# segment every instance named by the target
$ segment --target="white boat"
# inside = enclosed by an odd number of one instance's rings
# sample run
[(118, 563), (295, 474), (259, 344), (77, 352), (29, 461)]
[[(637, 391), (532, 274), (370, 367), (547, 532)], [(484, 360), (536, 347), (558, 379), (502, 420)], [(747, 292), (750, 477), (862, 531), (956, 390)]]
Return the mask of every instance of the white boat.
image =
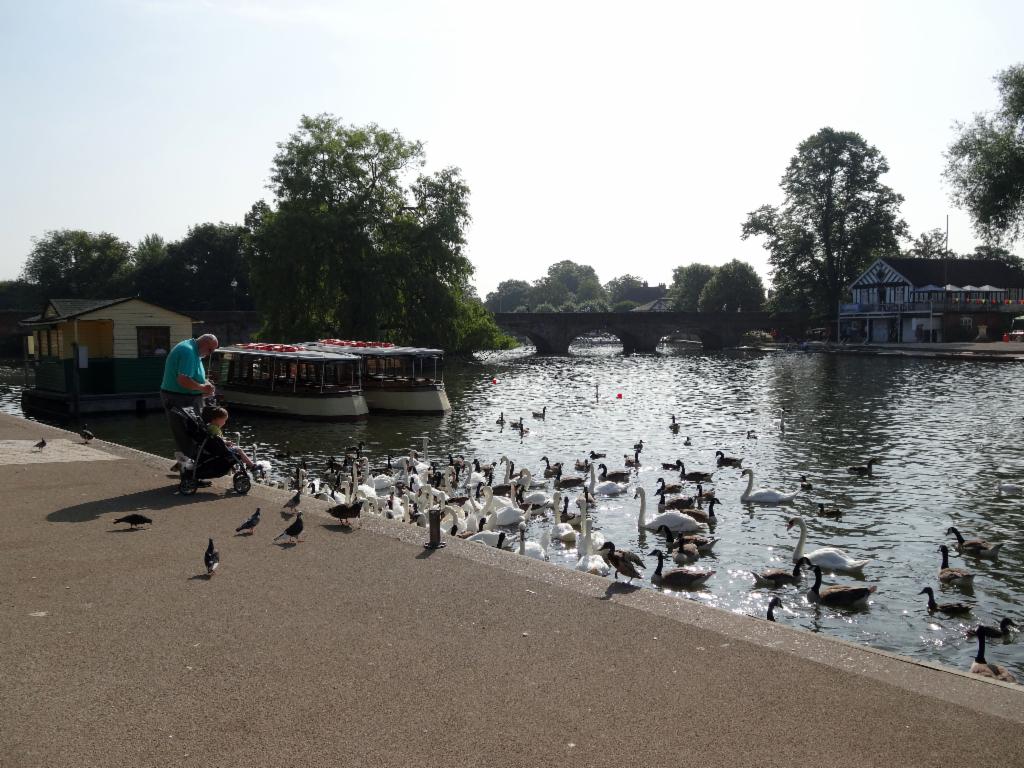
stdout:
[(225, 405), (239, 409), (289, 417), (324, 420), (347, 420), (365, 418), (369, 410), (361, 385), (361, 358), (341, 351), (323, 351), (292, 345), (253, 343), (222, 347), (214, 352), (209, 367), (208, 376), (215, 385), (219, 398)]
[(443, 379), (444, 350), (425, 348), (395, 346), (385, 342), (363, 342), (334, 339), (323, 339), (302, 346), (319, 351), (337, 351), (357, 355), (361, 361), (363, 393), (371, 411), (381, 411), (423, 413), (443, 413), (451, 410)]

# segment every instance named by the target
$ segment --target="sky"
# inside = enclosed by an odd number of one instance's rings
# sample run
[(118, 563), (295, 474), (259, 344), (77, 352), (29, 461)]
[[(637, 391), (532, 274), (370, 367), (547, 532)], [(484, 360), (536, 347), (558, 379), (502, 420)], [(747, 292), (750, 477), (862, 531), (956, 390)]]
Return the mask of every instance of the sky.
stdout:
[(327, 112), (355, 125), (373, 123), (425, 143), (428, 171), (457, 165), (472, 191), (468, 251), (481, 297), (505, 279), (535, 280), (562, 258), (592, 265), (603, 282), (629, 272), (653, 283), (670, 282), (674, 266), (746, 260), (770, 283), (768, 260), (759, 240), (740, 240), (745, 215), (764, 203), (780, 204), (779, 181), (798, 144), (824, 126), (858, 132), (890, 161), (884, 181), (907, 198), (901, 210), (913, 234), (949, 224), (951, 250), (971, 250), (976, 243), (968, 216), (953, 206), (941, 173), (955, 123), (998, 106), (992, 75), (1024, 59), (1024, 3), (974, 1), (798, 2), (488, 2), (253, 0), (0, 0), (0, 279), (16, 278), (35, 239), (56, 228), (107, 231), (134, 243), (152, 232), (173, 241), (203, 221), (239, 223), (255, 201), (272, 198), (266, 184), (276, 145), (296, 130), (301, 115)]

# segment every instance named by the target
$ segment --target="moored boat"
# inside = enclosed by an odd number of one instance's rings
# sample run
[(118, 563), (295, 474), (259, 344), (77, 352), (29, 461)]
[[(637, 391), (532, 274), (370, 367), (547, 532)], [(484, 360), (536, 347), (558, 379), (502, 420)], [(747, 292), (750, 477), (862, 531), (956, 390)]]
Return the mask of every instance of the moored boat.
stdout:
[(284, 344), (248, 343), (220, 348), (213, 353), (208, 373), (210, 380), (215, 384), (219, 397), (226, 405), (240, 409), (296, 418), (332, 420), (364, 419), (369, 410), (361, 385), (361, 359), (340, 349), (331, 351)]

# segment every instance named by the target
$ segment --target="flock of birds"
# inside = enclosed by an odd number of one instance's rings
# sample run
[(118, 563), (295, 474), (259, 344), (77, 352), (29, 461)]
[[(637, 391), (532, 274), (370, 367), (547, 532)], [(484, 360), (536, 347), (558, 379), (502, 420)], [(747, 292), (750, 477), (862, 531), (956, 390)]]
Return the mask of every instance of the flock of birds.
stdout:
[[(301, 461), (289, 486), (295, 491), (279, 512), (290, 524), (272, 541), (299, 544), (304, 529), (302, 505), (311, 498), (328, 502), (327, 513), (343, 526), (360, 517), (375, 517), (400, 523), (425, 526), (434, 514), (447, 535), (546, 561), (554, 542), (577, 550), (576, 570), (633, 581), (647, 567), (640, 553), (620, 548), (591, 527), (588, 511), (596, 508), (603, 497), (621, 496), (630, 490), (639, 503), (638, 528), (664, 537), (665, 545), (646, 553), (658, 561), (649, 581), (656, 587), (672, 590), (699, 590), (717, 572), (693, 565), (713, 551), (716, 497), (709, 487), (715, 472), (738, 469), (747, 482), (739, 501), (744, 504), (785, 505), (814, 488), (805, 475), (793, 492), (755, 486), (754, 471), (742, 467), (743, 459), (717, 451), (714, 470), (688, 470), (682, 459), (659, 464), (662, 470), (680, 473), (678, 483), (658, 478), (656, 510), (648, 517), (646, 490), (638, 484), (630, 486), (642, 465), (643, 439), (622, 457), (623, 470), (609, 469), (607, 454), (593, 451), (567, 468), (568, 462), (551, 462), (546, 456), (537, 475), (504, 456), (492, 464), (449, 454), (447, 464), (428, 460), (428, 438), (423, 438), (422, 453), (415, 451), (372, 468), (361, 443), (346, 450), (342, 459), (328, 459), (321, 480)], [(807, 551), (807, 527), (801, 515), (789, 517), (786, 530), (799, 529), (799, 538), (792, 555), (793, 568), (769, 568), (751, 572), (755, 587), (773, 589), (801, 584), (805, 569), (813, 573), (813, 582), (805, 593), (807, 602), (841, 610), (865, 608), (878, 587), (872, 584), (821, 584), (825, 572), (862, 576), (870, 561), (828, 545)], [(1016, 623), (1007, 616), (995, 626), (979, 624), (967, 632), (979, 643), (970, 673), (1009, 682), (1017, 682), (1010, 670), (985, 660), (985, 639), (1008, 638)], [(964, 557), (997, 559), (1004, 543), (965, 538), (957, 527), (949, 527), (945, 533), (956, 553)], [(975, 576), (969, 569), (949, 566), (951, 548), (944, 542), (936, 550), (942, 556), (936, 579), (943, 586), (969, 588)], [(929, 612), (955, 616), (971, 614), (972, 606), (958, 602), (937, 602), (931, 585), (922, 587)], [(207, 575), (215, 575), (221, 559), (211, 537), (203, 556)], [(253, 535), (262, 518), (260, 508), (234, 530), (237, 535)], [(550, 521), (537, 541), (527, 539), (527, 524), (537, 516)], [(848, 466), (847, 473), (870, 479), (878, 459), (868, 459), (864, 464)], [(1000, 481), (996, 492), (1001, 495), (1023, 495), (1024, 486)], [(153, 522), (138, 513), (114, 520), (135, 527)], [(776, 595), (768, 604), (767, 619), (774, 622), (782, 600)], [(820, 515), (837, 518), (843, 511), (818, 504)], [(668, 429), (677, 434), (680, 426), (673, 415)], [(689, 495), (683, 494), (687, 481), (695, 486)], [(256, 478), (273, 485), (262, 470)], [(547, 418), (547, 407), (533, 417)], [(504, 427), (506, 419), (503, 412), (496, 423)], [(521, 419), (511, 422), (525, 430)], [(746, 438), (758, 439), (752, 429)]]

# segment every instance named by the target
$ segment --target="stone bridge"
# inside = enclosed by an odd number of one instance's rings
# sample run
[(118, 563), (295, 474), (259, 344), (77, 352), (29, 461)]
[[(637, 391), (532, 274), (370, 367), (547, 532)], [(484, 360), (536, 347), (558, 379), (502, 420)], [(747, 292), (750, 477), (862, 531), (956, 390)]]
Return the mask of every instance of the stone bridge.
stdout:
[(654, 352), (661, 339), (675, 333), (698, 335), (705, 349), (717, 349), (738, 344), (740, 337), (747, 331), (776, 329), (782, 334), (801, 336), (805, 328), (807, 317), (795, 313), (741, 312), (708, 313), (692, 312), (653, 312), (587, 313), (496, 313), (494, 317), (498, 325), (511, 334), (528, 338), (542, 355), (566, 355), (573, 339), (590, 332), (601, 331), (613, 334), (621, 340), (625, 354)]

